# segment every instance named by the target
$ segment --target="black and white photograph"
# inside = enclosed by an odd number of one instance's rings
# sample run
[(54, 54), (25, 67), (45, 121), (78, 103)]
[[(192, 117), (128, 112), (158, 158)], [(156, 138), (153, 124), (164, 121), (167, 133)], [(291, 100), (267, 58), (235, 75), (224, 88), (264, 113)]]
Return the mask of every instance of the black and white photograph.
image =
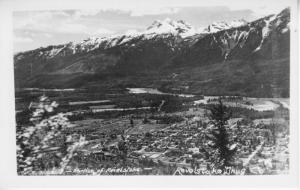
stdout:
[(228, 0), (230, 1), (177, 1), (166, 3), (140, 1), (135, 4), (130, 1), (118, 4), (114, 1), (87, 7), (38, 8), (26, 9), (19, 8), (11, 11), (11, 79), (13, 118), (13, 148), (15, 163), (14, 171), (17, 176), (196, 176), (289, 176), (295, 169), (291, 162), (291, 138), (297, 138), (298, 123), (291, 121), (291, 114), (297, 109), (298, 97), (291, 100), (293, 87), (297, 92), (297, 81), (292, 82), (291, 74), (297, 69), (297, 60), (291, 56), (296, 43), (297, 24), (293, 18), (297, 17), (299, 11), (292, 6), (298, 2), (292, 0), (284, 1), (257, 0), (249, 1)]

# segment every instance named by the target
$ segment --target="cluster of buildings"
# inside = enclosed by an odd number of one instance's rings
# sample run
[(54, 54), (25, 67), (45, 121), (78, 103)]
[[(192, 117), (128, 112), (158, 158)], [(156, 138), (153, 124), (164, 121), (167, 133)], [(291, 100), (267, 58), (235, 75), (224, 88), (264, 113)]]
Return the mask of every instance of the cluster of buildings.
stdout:
[[(132, 131), (128, 133), (124, 130), (108, 133), (97, 133), (97, 130), (87, 134), (91, 136), (89, 145), (81, 149), (87, 159), (89, 159), (88, 163), (100, 163), (101, 166), (131, 166), (145, 168), (149, 174), (152, 174), (160, 168), (170, 167), (191, 168), (200, 168), (204, 170), (210, 169), (211, 161), (209, 151), (211, 151), (209, 137), (212, 126), (206, 122), (192, 118), (182, 122), (170, 125), (159, 130), (154, 130), (150, 132)], [(238, 119), (234, 122), (231, 122), (227, 127), (228, 136), (230, 137), (231, 145), (238, 148), (235, 157), (235, 165), (240, 168), (247, 168), (248, 174), (272, 174), (286, 169), (288, 162), (288, 133), (274, 134), (269, 126), (262, 124), (256, 125), (252, 124), (250, 125), (242, 124)], [(81, 159), (86, 158), (81, 155)]]

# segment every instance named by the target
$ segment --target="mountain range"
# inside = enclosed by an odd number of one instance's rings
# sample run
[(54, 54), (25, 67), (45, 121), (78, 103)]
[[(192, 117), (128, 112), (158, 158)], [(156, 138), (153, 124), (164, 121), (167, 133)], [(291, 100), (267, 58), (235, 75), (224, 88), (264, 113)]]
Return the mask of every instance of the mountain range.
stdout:
[(286, 8), (277, 14), (267, 16), (257, 20), (250, 22), (241, 19), (230, 22), (216, 22), (200, 30), (181, 20), (177, 21), (169, 19), (155, 21), (142, 32), (106, 37), (92, 37), (78, 43), (72, 42), (40, 48), (33, 50), (17, 53), (14, 57), (15, 85), (17, 88), (30, 87), (61, 88), (85, 88), (93, 90), (99, 90), (118, 89), (130, 87), (154, 87), (166, 91), (176, 91), (209, 95), (238, 95), (258, 97), (289, 97), (290, 29), (290, 9)]

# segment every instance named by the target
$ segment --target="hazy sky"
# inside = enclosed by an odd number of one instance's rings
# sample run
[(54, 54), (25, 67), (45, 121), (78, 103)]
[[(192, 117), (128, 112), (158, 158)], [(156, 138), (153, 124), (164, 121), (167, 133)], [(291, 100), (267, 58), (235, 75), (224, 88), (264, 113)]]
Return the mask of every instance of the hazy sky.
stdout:
[(264, 16), (278, 12), (288, 6), (281, 1), (261, 0), (252, 0), (247, 4), (239, 4), (240, 1), (228, 0), (226, 5), (219, 2), (214, 4), (214, 0), (210, 0), (212, 3), (202, 3), (193, 5), (181, 3), (170, 6), (163, 4), (159, 6), (142, 5), (138, 6), (119, 7), (115, 6), (111, 7), (103, 7), (95, 9), (71, 10), (43, 11), (15, 11), (13, 15), (14, 39), (14, 52), (34, 49), (43, 46), (65, 43), (70, 41), (74, 41), (78, 42), (91, 36), (106, 36), (118, 34), (129, 33), (133, 31), (143, 31), (155, 20), (162, 20), (166, 18), (170, 18), (176, 20), (183, 20), (191, 24), (196, 28), (205, 27), (215, 21), (229, 21), (237, 19), (243, 19), (251, 21)]

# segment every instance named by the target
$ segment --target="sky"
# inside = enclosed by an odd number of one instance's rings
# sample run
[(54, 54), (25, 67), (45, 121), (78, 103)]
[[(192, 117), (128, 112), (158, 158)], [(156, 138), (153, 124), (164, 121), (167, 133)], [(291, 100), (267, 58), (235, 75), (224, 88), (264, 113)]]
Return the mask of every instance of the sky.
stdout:
[[(287, 1), (255, 0), (248, 1), (248, 5), (236, 0), (227, 0), (226, 3), (221, 3), (225, 1), (210, 0), (209, 2), (200, 1), (191, 1), (189, 4), (187, 0), (185, 1), (175, 1), (171, 4), (161, 0), (159, 4), (151, 3), (135, 4), (135, 6), (130, 5), (119, 6), (107, 3), (102, 6), (95, 8), (52, 10), (45, 10), (41, 11), (35, 10), (30, 11), (18, 10), (13, 12), (14, 52), (24, 51), (52, 45), (67, 43), (71, 41), (79, 42), (92, 36), (101, 37), (122, 34), (129, 34), (133, 32), (144, 30), (156, 20), (163, 20), (167, 18), (175, 20), (183, 20), (190, 24), (196, 28), (206, 27), (213, 22), (222, 21), (230, 21), (239, 19), (243, 19), (247, 21), (251, 21), (272, 14), (276, 14), (288, 6)], [(147, 1), (150, 2), (157, 0)]]

